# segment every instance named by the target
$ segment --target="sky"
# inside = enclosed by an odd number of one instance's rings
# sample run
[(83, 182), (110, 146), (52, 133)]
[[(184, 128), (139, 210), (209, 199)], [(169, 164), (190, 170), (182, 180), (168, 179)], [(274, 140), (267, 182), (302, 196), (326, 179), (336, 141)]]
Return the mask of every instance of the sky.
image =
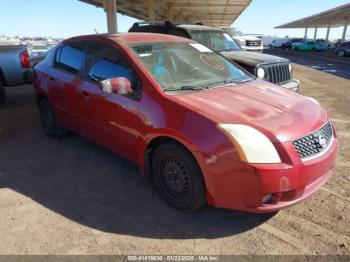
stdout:
[[(77, 0), (0, 0), (0, 35), (17, 36), (34, 36), (61, 37), (66, 38), (72, 36), (86, 34), (92, 34), (96, 32), (103, 33), (107, 31), (106, 21), (106, 17), (102, 8), (97, 8)], [(304, 29), (272, 29), (276, 26), (348, 3), (349, 0), (254, 0), (234, 23), (233, 26), (240, 28), (245, 33), (252, 33), (283, 37), (287, 35), (293, 37), (304, 36)], [(125, 33), (137, 20), (130, 17), (118, 14), (118, 30)], [(340, 38), (342, 33), (342, 28), (331, 29), (330, 39)], [(319, 29), (318, 34), (320, 39), (325, 37), (326, 33), (326, 29)], [(309, 29), (308, 37), (313, 37), (313, 29)]]

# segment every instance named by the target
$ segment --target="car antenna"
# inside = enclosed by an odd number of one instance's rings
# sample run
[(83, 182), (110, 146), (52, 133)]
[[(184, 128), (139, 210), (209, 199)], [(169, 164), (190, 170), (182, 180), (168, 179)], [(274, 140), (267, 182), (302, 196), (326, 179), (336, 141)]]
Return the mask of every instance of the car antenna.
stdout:
[(98, 34), (99, 34), (97, 30), (94, 28), (95, 33)]

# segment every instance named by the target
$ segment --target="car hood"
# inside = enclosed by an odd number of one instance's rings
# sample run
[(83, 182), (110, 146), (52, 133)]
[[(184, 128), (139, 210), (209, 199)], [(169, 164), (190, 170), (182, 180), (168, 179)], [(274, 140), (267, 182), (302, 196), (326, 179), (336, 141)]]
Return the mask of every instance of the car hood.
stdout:
[(263, 81), (257, 80), (247, 83), (235, 85), (229, 85), (199, 92), (194, 92), (178, 95), (172, 97), (191, 110), (209, 118), (218, 124), (222, 123), (243, 124), (251, 126), (261, 131), (275, 143), (281, 143), (293, 140), (302, 137), (311, 132), (317, 129), (327, 121), (328, 117), (326, 112), (316, 103), (306, 97), (297, 93)]
[(260, 64), (269, 64), (274, 63), (289, 62), (289, 60), (279, 57), (271, 55), (259, 53), (258, 52), (240, 51), (231, 51), (229, 52), (221, 52), (221, 54), (227, 58), (231, 59), (236, 62), (246, 64), (250, 66), (255, 67)]

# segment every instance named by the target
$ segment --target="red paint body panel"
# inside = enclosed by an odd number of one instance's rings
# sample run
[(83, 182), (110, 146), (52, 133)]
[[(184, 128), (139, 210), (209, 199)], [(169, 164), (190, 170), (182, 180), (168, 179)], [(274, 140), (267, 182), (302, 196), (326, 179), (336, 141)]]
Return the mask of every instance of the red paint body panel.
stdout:
[[(321, 127), (329, 118), (327, 114), (320, 106), (299, 94), (263, 81), (254, 81), (246, 84), (230, 85), (200, 92), (194, 92), (183, 94), (166, 94), (126, 44), (130, 43), (153, 42), (192, 42), (185, 39), (168, 35), (161, 35), (138, 33), (119, 35), (98, 35), (78, 37), (64, 42), (91, 40), (101, 41), (112, 45), (121, 52), (133, 67), (142, 81), (142, 93), (139, 101), (117, 94), (105, 95), (99, 87), (89, 82), (54, 68), (50, 64), (45, 62), (36, 66), (35, 71), (34, 87), (38, 95), (44, 95), (48, 97), (59, 119), (64, 126), (136, 162), (143, 173), (146, 150), (152, 140), (161, 137), (168, 137), (176, 140), (190, 150), (201, 168), (206, 185), (209, 204), (214, 206), (256, 212), (266, 212), (278, 210), (299, 202), (322, 186), (330, 176), (337, 153), (337, 139), (335, 138), (325, 154), (315, 159), (303, 162), (297, 154), (291, 142)], [(282, 160), (281, 164), (248, 164), (240, 160), (237, 150), (224, 133), (216, 127), (221, 123), (236, 123), (250, 125), (265, 134), (274, 144)], [(270, 193), (274, 194), (274, 203), (262, 205), (263, 196)]]

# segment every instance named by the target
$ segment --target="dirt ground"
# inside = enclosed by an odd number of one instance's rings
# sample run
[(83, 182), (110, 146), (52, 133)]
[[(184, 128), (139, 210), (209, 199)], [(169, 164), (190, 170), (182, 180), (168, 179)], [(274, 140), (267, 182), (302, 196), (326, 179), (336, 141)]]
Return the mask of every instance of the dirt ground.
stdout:
[(40, 127), (31, 86), (7, 88), (8, 98), (4, 107), (0, 111), (0, 254), (192, 254), (350, 254), (350, 80), (315, 70), (304, 66), (295, 65), (295, 77), (301, 80), (303, 94), (315, 97), (333, 116), (340, 140), (340, 149), (333, 177), (324, 187), (307, 200), (291, 208), (272, 215), (258, 215), (206, 207), (192, 214), (184, 214), (173, 209), (163, 202), (156, 190), (149, 186), (134, 166), (118, 156), (76, 135), (72, 135), (62, 140), (51, 140), (46, 137)]

